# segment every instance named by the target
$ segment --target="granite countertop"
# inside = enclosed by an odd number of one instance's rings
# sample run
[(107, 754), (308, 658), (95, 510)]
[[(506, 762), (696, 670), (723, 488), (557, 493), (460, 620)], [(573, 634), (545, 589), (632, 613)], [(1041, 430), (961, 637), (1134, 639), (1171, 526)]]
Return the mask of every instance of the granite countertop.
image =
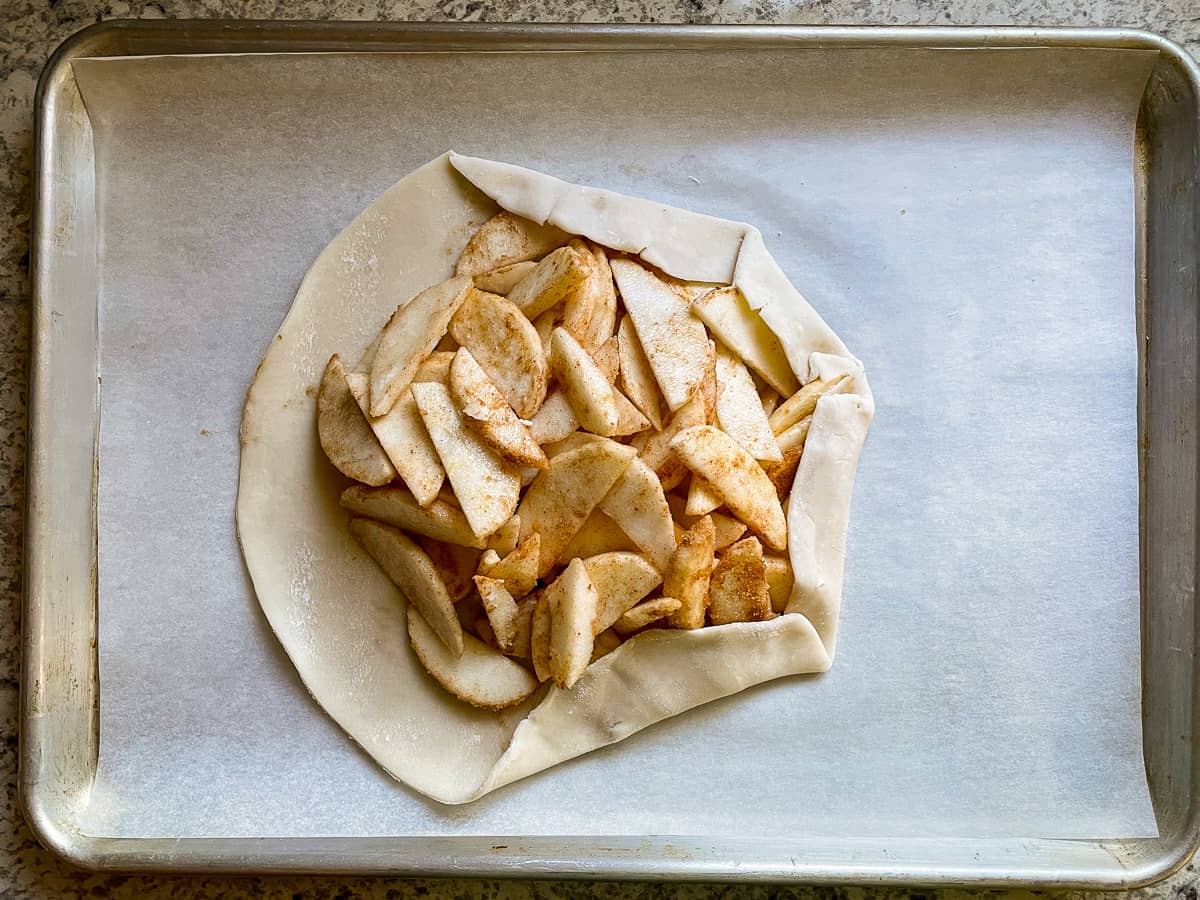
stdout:
[[(1200, 0), (869, 0), (289, 0), (4, 0), (0, 14), (0, 201), (0, 371), (4, 374), (0, 397), (0, 703), (0, 785), (0, 897), (67, 896), (128, 897), (300, 897), (505, 896), (558, 897), (667, 896), (748, 898), (752, 897), (925, 898), (960, 895), (961, 891), (922, 892), (850, 889), (781, 889), (761, 887), (625, 885), (554, 882), (447, 881), (322, 878), (163, 878), (94, 875), (70, 868), (39, 847), (21, 818), (16, 788), (22, 522), (24, 499), (25, 418), (29, 296), (28, 248), (31, 208), (34, 94), (38, 73), (59, 42), (86, 25), (109, 18), (217, 17), (417, 20), (827, 24), (1094, 25), (1143, 27), (1172, 38), (1193, 53), (1200, 51)], [(1167, 882), (1133, 894), (1197, 900), (1199, 879), (1194, 862)]]

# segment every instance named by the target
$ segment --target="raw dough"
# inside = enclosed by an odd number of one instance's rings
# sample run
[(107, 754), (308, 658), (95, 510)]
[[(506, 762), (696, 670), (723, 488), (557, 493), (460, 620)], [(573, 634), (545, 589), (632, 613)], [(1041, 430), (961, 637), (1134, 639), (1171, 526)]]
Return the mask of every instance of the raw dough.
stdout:
[[(244, 414), (237, 519), (239, 539), (262, 608), (313, 697), (390, 774), (439, 802), (460, 803), (622, 738), (667, 717), (761, 682), (787, 675), (825, 671), (831, 663), (841, 598), (844, 541), (854, 472), (875, 406), (862, 367), (780, 271), (755, 228), (593, 188), (582, 187), (516, 166), (449, 153), (425, 165), (386, 191), (328, 245), (308, 272), (248, 391)], [(820, 400), (788, 508), (790, 554), (796, 573), (789, 614), (771, 621), (685, 631), (656, 630), (632, 639), (591, 666), (570, 692), (550, 687), (502, 714), (478, 711), (452, 698), (422, 670), (409, 646), (404, 605), (396, 589), (350, 537), (337, 499), (343, 482), (321, 454), (315, 426), (315, 383), (332, 352), (350, 356), (364, 348), (401, 300), (449, 276), (472, 231), (502, 208), (632, 253), (684, 280), (735, 283), (781, 339), (800, 381), (844, 371), (854, 379), (853, 390)]]

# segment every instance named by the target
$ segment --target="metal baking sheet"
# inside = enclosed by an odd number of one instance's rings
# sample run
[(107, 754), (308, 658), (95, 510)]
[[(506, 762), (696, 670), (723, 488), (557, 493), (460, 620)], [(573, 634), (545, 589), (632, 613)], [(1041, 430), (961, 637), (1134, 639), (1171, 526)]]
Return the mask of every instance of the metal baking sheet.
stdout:
[[(154, 61), (154, 66), (184, 66), (189, 79), (216, 78), (196, 96), (209, 96), (251, 71), (251, 82), (271, 88), (256, 117), (264, 129), (248, 128), (233, 111), (210, 122), (213, 108), (161, 90), (170, 80), (122, 79), (116, 100), (130, 104), (115, 120), (143, 128), (148, 169), (139, 173), (120, 161), (106, 116), (121, 107), (110, 94), (86, 116), (76, 103), (76, 120), (97, 127), (96, 184), (85, 184), (93, 209), (100, 208), (94, 236), (102, 245), (98, 331), (90, 334), (93, 361), (101, 344), (98, 372), (109, 379), (101, 393), (99, 506), (100, 766), (82, 773), (87, 802), (74, 809), (71, 824), (89, 836), (88, 842), (119, 838), (125, 842), (123, 860), (138, 865), (168, 864), (153, 855), (154, 838), (181, 838), (194, 863), (239, 838), (274, 836), (294, 853), (306, 846), (313, 852), (292, 858), (301, 867), (321, 868), (322, 852), (304, 841), (327, 841), (331, 833), (353, 843), (359, 868), (381, 864), (371, 851), (379, 841), (404, 840), (411, 857), (401, 865), (427, 870), (447, 866), (435, 849), (456, 844), (455, 858), (481, 840), (492, 839), (490, 858), (477, 869), (502, 871), (578, 871), (593, 874), (681, 874), (690, 877), (791, 875), (791, 877), (873, 879), (878, 873), (861, 852), (872, 847), (892, 859), (919, 835), (909, 865), (894, 865), (887, 876), (906, 880), (946, 880), (965, 863), (963, 841), (988, 837), (985, 856), (966, 866), (974, 880), (991, 880), (1001, 875), (996, 860), (1022, 861), (1021, 877), (1038, 880), (1039, 851), (1058, 857), (1054, 878), (1070, 882), (1073, 871), (1088, 883), (1130, 879), (1127, 871), (1113, 871), (1114, 849), (1145, 852), (1164, 838), (1070, 844), (1044, 838), (1153, 834), (1154, 822), (1111, 818), (1121, 799), (1107, 806), (1072, 799), (1072, 783), (1036, 780), (1030, 797), (1003, 806), (984, 791), (973, 798), (989, 812), (973, 818), (933, 797), (909, 817), (884, 814), (889, 793), (904, 792), (903, 779), (920, 780), (920, 770), (974, 762), (988, 740), (1009, 741), (1019, 721), (1029, 725), (1029, 770), (1056, 771), (1053, 752), (1086, 766), (1118, 764), (1104, 771), (1121, 790), (1132, 782), (1117, 758), (1128, 752), (1130, 733), (1097, 735), (1085, 718), (1062, 714), (1102, 696), (1109, 705), (1136, 707), (1137, 455), (1133, 397), (1141, 393), (1143, 473), (1149, 478), (1157, 461), (1150, 440), (1154, 408), (1148, 367), (1136, 378), (1133, 282), (1138, 244), (1147, 260), (1155, 249), (1148, 224), (1135, 242), (1132, 215), (1135, 183), (1144, 186), (1144, 224), (1152, 219), (1154, 157), (1139, 171), (1132, 156), (1132, 114), (1138, 107), (1137, 93), (1122, 106), (1115, 98), (1137, 77), (1128, 54), (1087, 58), (1066, 48), (1014, 55), (920, 52), (922, 32), (906, 35), (913, 39), (905, 50), (867, 46), (897, 39), (867, 40), (867, 33), (757, 29), (724, 39), (704, 29), (625, 32), (624, 41), (639, 52), (614, 53), (622, 43), (605, 30), (594, 36), (604, 55), (342, 56)], [(886, 598), (869, 573), (887, 570), (897, 553), (912, 553), (913, 546), (872, 539), (866, 522), (901, 521), (910, 506), (901, 493), (856, 494), (855, 541), (861, 546), (859, 580), (848, 590), (847, 628), (856, 621), (859, 656), (843, 643), (838, 665), (859, 701), (853, 710), (873, 720), (894, 699), (886, 694), (885, 684), (921, 674), (942, 689), (910, 704), (916, 714), (892, 719), (889, 735), (901, 750), (890, 757), (860, 745), (862, 759), (882, 759), (894, 770), (865, 766), (837, 789), (805, 791), (807, 810), (774, 787), (755, 801), (759, 808), (732, 822), (715, 804), (679, 808), (679, 796), (663, 789), (662, 776), (691, 750), (690, 729), (701, 726), (681, 719), (594, 759), (565, 767), (557, 777), (558, 788), (586, 798), (588, 809), (606, 810), (604, 792), (595, 791), (620, 772), (619, 760), (639, 763), (632, 770), (651, 776), (637, 791), (645, 799), (634, 816), (609, 808), (596, 824), (566, 813), (532, 828), (517, 813), (541, 814), (537, 803), (554, 799), (554, 778), (513, 790), (486, 807), (448, 812), (423, 803), (384, 780), (310, 707), (218, 545), (200, 537), (188, 545), (170, 542), (182, 534), (180, 522), (201, 522), (198, 536), (231, 526), (220, 520), (223, 470), (236, 471), (237, 367), (245, 363), (248, 372), (289, 302), (292, 285), (318, 250), (343, 222), (389, 182), (444, 147), (481, 151), (472, 141), (481, 128), (499, 157), (539, 164), (572, 177), (638, 192), (737, 218), (748, 218), (778, 236), (798, 218), (809, 227), (791, 250), (784, 250), (784, 267), (809, 273), (810, 281), (798, 280), (809, 295), (835, 298), (819, 305), (873, 369), (882, 400), (886, 383), (902, 384), (913, 376), (879, 331), (865, 328), (859, 312), (865, 301), (880, 303), (885, 292), (866, 289), (852, 274), (838, 269), (839, 249), (817, 246), (822, 233), (845, 237), (845, 223), (862, 211), (841, 207), (823, 140), (830, 132), (844, 137), (840, 150), (858, 151), (866, 173), (875, 173), (880, 189), (874, 192), (881, 221), (885, 214), (908, 218), (905, 224), (919, 238), (921, 215), (946, 214), (944, 196), (940, 205), (921, 192), (921, 166), (906, 164), (905, 144), (945, 128), (943, 165), (962, 165), (979, 177), (978, 189), (1023, 198), (1017, 168), (1008, 169), (997, 138), (1010, 130), (1014, 119), (1052, 146), (1050, 135), (1077, 126), (1094, 140), (1124, 142), (1103, 148), (1108, 166), (1121, 166), (1129, 204), (1124, 221), (1105, 212), (1105, 198), (1092, 197), (1086, 189), (1112, 172), (1077, 171), (1070, 167), (1075, 154), (1045, 153), (1046, 171), (1064, 173), (1063, 179), (1046, 178), (1044, 210), (1068, 199), (1077, 202), (1082, 226), (1077, 232), (1038, 235), (1027, 205), (1000, 200), (997, 231), (1008, 241), (991, 253), (978, 248), (956, 260), (957, 243), (935, 248), (944, 253), (945, 270), (934, 275), (935, 290), (913, 276), (925, 296), (945, 297), (956, 265), (1012, 264), (1012, 252), (1034, 278), (1073, 272), (1070, 295), (1093, 299), (1092, 307), (1045, 303), (1022, 310), (1019, 294), (1009, 305), (957, 302), (937, 311), (946, 321), (906, 312), (889, 318), (910, 322), (900, 346), (924, 346), (928, 356), (950, 370), (972, 354), (1003, 376), (999, 382), (1021, 390), (1029, 373), (1006, 369), (1017, 345), (978, 342), (981, 334), (1018, 334), (1028, 327), (1023, 310), (1043, 316), (1038, 363), (1049, 363), (1076, 401), (1066, 407), (1057, 401), (1025, 408), (1040, 420), (1058, 413), (1075, 425), (1105, 422), (1088, 444), (1112, 454), (1097, 469), (1092, 460), (1070, 457), (1073, 443), (1049, 440), (1049, 432), (1031, 431), (1027, 420), (1025, 448), (1069, 459), (1074, 470), (1088, 473), (1079, 483), (1067, 479), (1058, 498), (1031, 497), (1004, 511), (1003, 521), (1023, 510), (1039, 522), (1040, 546), (1030, 546), (1025, 569), (1004, 575), (1029, 604), (1038, 593), (1057, 599), (1085, 584), (1096, 593), (1080, 610), (1100, 617), (1128, 617), (1109, 628), (1083, 617), (1058, 635), (1061, 641), (1085, 644), (1101, 637), (1117, 652), (1050, 657), (1086, 661), (1084, 668), (1055, 674), (1054, 690), (1046, 688), (1047, 670), (1037, 693), (1024, 695), (1031, 702), (980, 734), (980, 722), (953, 702), (977, 703), (981, 660), (991, 661), (985, 646), (997, 625), (997, 609), (980, 616), (980, 603), (997, 584), (976, 562), (962, 567), (963, 559), (979, 557), (970, 537), (951, 523), (935, 534), (950, 551), (951, 564), (930, 575), (929, 601), (913, 603), (914, 616), (925, 628), (872, 635), (870, 624), (888, 620), (881, 603)], [(505, 72), (545, 69), (546, 83), (566, 59), (578, 91), (601, 86), (617, 72), (644, 86), (640, 105), (649, 118), (639, 119), (595, 97), (597, 112), (624, 146), (619, 163), (589, 165), (580, 130), (566, 127), (556, 155), (522, 155), (521, 132), (528, 116), (476, 113), (467, 108), (448, 118), (424, 108), (396, 108), (396, 92), (378, 89), (399, 76), (406, 84), (437, 86), (462, 77), (468, 85), (502, 83)], [(734, 699), (705, 713), (704, 726), (713, 741), (744, 739), (763, 749), (765, 768), (779, 777), (799, 755), (790, 752), (792, 734), (761, 728), (781, 702), (786, 704), (786, 684)], [(693, 126), (717, 96), (733, 106), (760, 83), (759, 72), (785, 73), (779, 95), (758, 96), (742, 130), (743, 141), (711, 141), (709, 146), (742, 156), (696, 154), (697, 138), (659, 158), (647, 158), (646, 147), (662, 147), (645, 122)], [(241, 221), (261, 236), (222, 244), (216, 229), (173, 227), (176, 220), (166, 207), (130, 228), (131, 200), (182, 194), (194, 204), (197, 222), (220, 220), (234, 208), (221, 205), (221, 191), (252, 196), (252, 215), (240, 207)], [(209, 388), (184, 414), (153, 408), (156, 392), (138, 394), (137, 366), (155, 368), (155, 360), (176, 360), (156, 377), (204, 384)], [(663, 57), (649, 49), (681, 51), (670, 65), (684, 69), (702, 59), (692, 107), (662, 107), (662, 97), (687, 95), (653, 90)], [(129, 527), (140, 512), (142, 535), (154, 535), (147, 556), (170, 556), (178, 563), (170, 568), (104, 564), (112, 548), (131, 547), (139, 529)], [(1093, 832), (1021, 829), (1047, 794)], [(952, 520), (997, 493), (974, 498), (964, 489), (988, 480), (981, 473), (955, 472), (966, 480), (941, 485), (946, 493), (937, 499)], [(912, 752), (915, 729), (940, 725), (946, 715), (962, 724), (955, 752), (947, 754), (941, 738), (933, 753)], [(975, 463), (1012, 468), (1014, 452), (1023, 448), (1012, 435), (967, 445)], [(783, 196), (801, 207), (763, 208), (761, 196), (733, 190), (781, 164), (770, 183), (783, 184), (792, 179)], [(954, 410), (955, 392), (938, 394), (936, 384), (921, 384), (928, 405), (900, 405), (927, 427)], [(362, 87), (355, 114), (320, 112), (320, 92), (312, 88), (332, 76), (344, 91)], [(203, 301), (212, 292), (213, 254), (224, 252), (235, 315), (221, 316)], [(114, 301), (157, 289), (173, 302), (147, 307), (140, 335), (117, 324), (128, 307)], [(116, 473), (152, 472), (165, 457), (188, 463), (178, 469), (180, 491), (163, 494), (151, 487), (169, 479), (148, 479), (140, 484)], [(1109, 35), (1111, 50), (1121, 46), (1157, 52), (1148, 98), (1164, 80), (1162, 43), (1144, 36)], [(165, 455), (154, 443), (128, 441), (128, 425), (160, 421), (162, 437), (176, 448)], [(1029, 637), (1028, 647), (1045, 647), (1036, 628), (1038, 603), (1026, 606), (1007, 630)], [(554, 29), (513, 30), (509, 49), (556, 46)], [(334, 165), (325, 149), (320, 129), (365, 134), (375, 139), (348, 142)], [(144, 663), (157, 654), (171, 659), (152, 692), (133, 688)], [(190, 158), (197, 126), (221, 147), (219, 167)], [(677, 834), (674, 845), (711, 848), (687, 852), (692, 864), (673, 867), (653, 834)], [(434, 29), (420, 37), (427, 49), (470, 43), (484, 35), (480, 31), (453, 32), (454, 38), (438, 43)], [(896, 241), (893, 226), (863, 242), (863, 248), (904, 253), (903, 241)], [(215, 803), (192, 804), (201, 815), (184, 817), (184, 809), (217, 776), (225, 789)], [(1154, 783), (1155, 759), (1149, 748), (1155, 731), (1148, 675), (1142, 685), (1147, 719), (1147, 763)], [(304, 785), (306, 809), (263, 803), (266, 797)], [(113, 262), (142, 240), (153, 265), (114, 268)], [(271, 786), (261, 761), (279, 759), (280, 747), (291, 747), (281, 784)], [(180, 616), (172, 603), (185, 589), (178, 580), (187, 577), (197, 597), (192, 616)], [(1089, 376), (1105, 382), (1112, 405), (1105, 408), (1086, 397)], [(894, 278), (912, 277), (899, 255), (874, 261)], [(201, 350), (173, 351), (170, 335), (186, 335), (192, 324)], [(205, 695), (220, 695), (234, 714), (206, 718)], [(820, 805), (835, 799), (875, 814), (850, 818)], [(868, 84), (867, 101), (840, 116), (838, 102)], [(1151, 267), (1143, 259), (1139, 271), (1147, 278), (1142, 314), (1153, 319)], [(581, 835), (547, 860), (544, 844), (563, 832)], [(1146, 523), (1156, 511), (1142, 490), (1143, 556), (1151, 560)], [(977, 588), (959, 611), (944, 607), (949, 593)], [(1056, 503), (1079, 503), (1075, 517), (1045, 517)], [(748, 868), (727, 861), (745, 856), (745, 839), (760, 838)], [(177, 314), (193, 289), (200, 321)], [(335, 804), (339, 793), (351, 799), (361, 818), (347, 817)], [(1153, 143), (1146, 99), (1141, 103), (1143, 144)], [(965, 622), (975, 637), (965, 647), (952, 636)], [(876, 479), (897, 484), (888, 463), (878, 463)], [(214, 202), (210, 205), (189, 193), (197, 186), (210, 188)], [(915, 861), (936, 846), (939, 862), (921, 867)], [(1147, 865), (1170, 865), (1170, 853), (1149, 854)], [(1094, 372), (1066, 364), (1076, 356), (1097, 364)], [(150, 607), (149, 585), (164, 589), (160, 606)], [(945, 127), (954, 112), (972, 111), (955, 129)], [(880, 178), (878, 162), (890, 160), (895, 178)], [(991, 772), (1013, 783), (1009, 760)], [(990, 320), (989, 311), (1013, 309), (1012, 319)], [(887, 86), (898, 70), (906, 87), (895, 92)], [(1142, 600), (1148, 602), (1150, 570), (1143, 571)], [(1012, 686), (1004, 673), (991, 672), (991, 683)], [(912, 246), (907, 254), (918, 259), (933, 248)], [(814, 85), (807, 108), (798, 85)], [(792, 850), (783, 855), (776, 843), (784, 833)], [(819, 759), (820, 745), (808, 746), (806, 759)], [(1053, 570), (1057, 579), (1048, 589), (1040, 577)], [(291, 42), (289, 49), (336, 49)], [(137, 102), (159, 93), (163, 106)], [(1179, 846), (1169, 829), (1162, 832), (1173, 851)], [(813, 49), (835, 35), (845, 43)], [(800, 191), (793, 173), (807, 164)], [(595, 778), (596, 767), (611, 766), (604, 778)], [(907, 600), (922, 592), (890, 591)], [(1147, 673), (1154, 669), (1154, 654), (1146, 654)], [(197, 558), (187, 559), (187, 547), (199, 547)], [(269, 865), (272, 853), (264, 851), (257, 861)], [(1075, 547), (1074, 559), (1053, 563)], [(1030, 68), (1047, 78), (1024, 79)], [(778, 128), (780, 121), (798, 126), (793, 132)], [(893, 674), (882, 681), (876, 674), (881, 668)], [(1163, 826), (1163, 803), (1158, 804), (1159, 828)], [(885, 442), (884, 453), (903, 446)], [(217, 691), (214, 678), (230, 682)], [(136, 106), (134, 120), (121, 117)], [(1001, 544), (1005, 536), (987, 526)], [(1167, 75), (1178, 60), (1168, 57)], [(1105, 256), (1118, 254), (1123, 267)]]

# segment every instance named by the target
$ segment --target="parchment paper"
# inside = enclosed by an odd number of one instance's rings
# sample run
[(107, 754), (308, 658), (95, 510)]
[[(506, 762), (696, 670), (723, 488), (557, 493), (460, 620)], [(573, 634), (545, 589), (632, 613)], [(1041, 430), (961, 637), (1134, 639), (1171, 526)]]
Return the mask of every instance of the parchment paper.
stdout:
[[(102, 409), (99, 510), (101, 751), (84, 832), (114, 835), (661, 834), (1125, 838), (1156, 833), (1142, 766), (1140, 722), (1132, 125), (1152, 55), (1124, 51), (863, 51), (219, 57), (80, 61), (74, 65), (96, 134), (101, 232)], [(344, 224), (391, 182), (450, 147), (759, 226), (778, 263), (868, 367), (879, 409), (856, 482), (838, 655), (828, 675), (769, 684), (685, 715), (465, 807), (443, 808), (388, 780), (309, 699), (258, 612), (233, 536), (239, 421), (244, 391), (307, 266)]]

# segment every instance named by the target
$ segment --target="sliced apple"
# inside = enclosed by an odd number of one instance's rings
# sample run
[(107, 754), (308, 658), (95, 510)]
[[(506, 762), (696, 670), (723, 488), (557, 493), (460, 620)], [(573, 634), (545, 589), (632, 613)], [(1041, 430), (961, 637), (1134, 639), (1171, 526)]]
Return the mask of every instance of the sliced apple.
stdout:
[(446, 649), (454, 656), (463, 654), (463, 633), (454, 605), (432, 562), (423, 550), (398, 528), (371, 519), (351, 518), (348, 530), (399, 589), (412, 608), (420, 611)]
[(736, 287), (725, 287), (707, 292), (693, 301), (692, 310), (708, 327), (718, 339), (740, 357), (744, 363), (756, 372), (769, 384), (783, 395), (790, 396), (798, 388), (798, 382), (778, 339)]
[(637, 553), (625, 552), (610, 552), (584, 559), (583, 563), (600, 599), (594, 629), (595, 634), (609, 628), (625, 613), (662, 582), (662, 574), (644, 557)]
[(468, 348), (462, 346), (457, 352), (451, 368), (450, 387), (452, 398), (469, 426), (474, 429), (487, 445), (502, 457), (522, 466), (545, 468), (548, 464), (545, 454), (534, 438), (529, 428), (515, 413), (497, 387), (480, 366)]
[[(714, 529), (714, 549), (720, 551), (731, 545), (741, 538), (747, 530), (745, 523), (715, 510), (708, 514), (712, 521)], [(675, 494), (671, 493), (666, 495), (668, 505), (680, 531), (695, 524), (701, 517), (687, 515), (685, 501)]]
[(763, 621), (774, 617), (763, 559), (762, 547), (757, 538), (749, 536), (730, 547), (715, 565), (710, 582), (709, 618), (712, 625), (719, 625), (747, 621)]
[(480, 550), (443, 542), (421, 535), (417, 543), (429, 558), (443, 583), (452, 602), (456, 603), (468, 595), (472, 588), (472, 578), (479, 566), (482, 554)]
[(530, 422), (530, 430), (538, 444), (556, 443), (565, 440), (579, 428), (579, 421), (564, 392), (555, 388), (548, 394), (544, 403)]
[(543, 449), (549, 458), (575, 449), (589, 443), (605, 440), (603, 437), (582, 431), (574, 431), (564, 439), (545, 445)]
[(551, 336), (551, 369), (561, 385), (569, 403), (582, 427), (596, 434), (608, 436), (616, 432), (619, 419), (613, 388), (600, 368), (592, 357), (565, 328), (557, 327)]
[(487, 548), (501, 555), (506, 555), (514, 550), (520, 538), (520, 517), (514, 514), (508, 521), (487, 538), (486, 544)]
[(625, 437), (642, 432), (650, 427), (650, 422), (620, 391), (614, 388), (613, 393), (617, 409), (617, 423), (612, 436), (617, 437)]
[(498, 561), (484, 574), (491, 578), (502, 581), (512, 597), (519, 600), (531, 592), (537, 583), (541, 538), (536, 532), (523, 539), (514, 550)]
[(691, 315), (689, 305), (672, 288), (648, 270), (630, 259), (614, 259), (611, 264), (614, 277), (654, 376), (670, 409), (675, 411), (686, 403), (703, 377), (709, 339), (703, 323)]
[(685, 511), (688, 516), (700, 516), (710, 513), (722, 505), (723, 501), (719, 494), (706, 480), (697, 475), (693, 475), (689, 487)]
[(613, 519), (596, 508), (559, 556), (563, 559), (586, 558), (610, 551), (637, 551), (641, 549), (616, 523)]
[(672, 556), (664, 576), (663, 593), (680, 601), (680, 608), (670, 615), (669, 623), (673, 628), (696, 629), (704, 626), (709, 597), (709, 582), (714, 560), (714, 528), (711, 517), (705, 516), (698, 521), (681, 536), (678, 548)]
[(532, 594), (517, 602), (517, 615), (512, 646), (509, 655), (523, 659), (531, 660), (531, 644), (533, 618), (540, 594)]
[(634, 449), (608, 440), (593, 442), (553, 458), (548, 468), (528, 488), (519, 507), (522, 525), (522, 540), (535, 532), (540, 534), (539, 576), (547, 574), (592, 512), (620, 477), (634, 456)]
[(445, 478), (444, 469), (422, 421), (410, 390), (405, 391), (386, 415), (376, 418), (370, 417), (368, 376), (364, 373), (347, 373), (347, 379), (351, 392), (396, 471), (421, 505), (428, 505), (437, 497)]
[(520, 497), (520, 477), (515, 467), (503, 461), (476, 433), (466, 426), (445, 385), (434, 383), (412, 385), (418, 408), (463, 511), (476, 537), (485, 538), (501, 527), (516, 510)]
[(763, 559), (765, 574), (770, 597), (771, 607), (774, 612), (782, 614), (785, 610), (789, 601), (794, 581), (794, 577), (788, 560), (784, 557), (765, 555)]
[(637, 408), (643, 413), (656, 430), (661, 430), (663, 425), (657, 383), (634, 330), (632, 319), (627, 315), (622, 318), (617, 334), (620, 378), (623, 391)]
[(672, 448), (692, 471), (706, 479), (721, 496), (729, 510), (740, 519), (772, 549), (779, 551), (786, 549), (787, 527), (780, 500), (770, 479), (753, 457), (720, 430), (711, 426), (697, 426), (683, 431), (671, 443)]
[(513, 264), (535, 259), (566, 243), (570, 236), (553, 226), (542, 225), (503, 210), (483, 224), (469, 240), (456, 266), (456, 274), (474, 277)]
[(317, 399), (318, 417), (318, 435), (321, 447), (330, 461), (343, 474), (357, 481), (374, 486), (386, 484), (394, 479), (397, 473), (385, 450), (355, 399), (348, 380), (348, 375), (338, 355), (334, 353), (327, 364), (319, 387)]
[(666, 618), (678, 612), (682, 604), (678, 599), (664, 596), (648, 600), (633, 607), (622, 615), (613, 625), (613, 629), (618, 635), (628, 636), (659, 620)]
[(664, 571), (676, 545), (671, 513), (662, 485), (653, 469), (640, 459), (633, 459), (599, 506), (600, 510), (619, 526), (620, 531), (630, 539), (645, 553), (660, 572)]
[(563, 302), (561, 323), (580, 343), (586, 350), (593, 351), (599, 347), (613, 335), (617, 302), (611, 271), (605, 250), (597, 245), (588, 245), (581, 241), (573, 240), (568, 245), (583, 255), (588, 261), (589, 273), (582, 283)]
[(562, 303), (561, 325), (569, 331), (582, 345), (597, 304), (598, 270), (594, 256), (586, 243), (580, 239), (572, 239), (567, 246), (576, 251), (586, 262), (587, 274), (577, 287), (566, 296)]
[(474, 535), (466, 518), (460, 509), (440, 499), (422, 508), (408, 490), (398, 485), (375, 487), (355, 485), (346, 489), (341, 496), (341, 505), (353, 514), (379, 520), (412, 532), (457, 545), (482, 549), (485, 542)]
[(573, 559), (559, 577), (547, 587), (545, 596), (550, 608), (551, 620), (550, 655), (550, 672), (557, 686), (564, 691), (574, 686), (590, 662), (594, 641), (594, 625), (598, 611), (599, 598), (596, 588), (592, 583), (581, 560)]
[(413, 378), (413, 383), (437, 382), (448, 383), (450, 366), (455, 354), (453, 350), (447, 351), (436, 350), (421, 362)]
[(541, 341), (535, 328), (522, 312), (511, 302), (503, 297), (473, 289), (449, 323), (450, 332), (461, 346), (467, 348), (490, 379), (496, 384), (518, 416), (526, 419), (534, 415), (545, 397), (548, 371)]
[(714, 511), (711, 515), (714, 527), (714, 549), (719, 551), (725, 549), (740, 539), (745, 534), (747, 527), (744, 523), (736, 519)]
[(778, 435), (793, 425), (813, 414), (820, 397), (828, 393), (838, 393), (849, 387), (853, 382), (844, 375), (840, 375), (828, 381), (818, 378), (809, 382), (792, 395), (770, 415), (769, 424), (773, 432)]
[(515, 639), (518, 620), (518, 611), (517, 604), (503, 581), (490, 577), (476, 575), (473, 580), (478, 591), (497, 646), (503, 653), (510, 653)]
[(473, 277), (474, 286), (479, 290), (501, 295), (507, 295), (517, 283), (535, 268), (536, 262), (528, 260), (499, 267)]
[(463, 635), (464, 650), (459, 656), (450, 653), (418, 612), (410, 611), (408, 625), (410, 641), (417, 658), (429, 674), (446, 690), (459, 699), (475, 707), (496, 711), (516, 705), (531, 696), (538, 687), (538, 681), (525, 667), (469, 635)]
[(778, 462), (782, 460), (782, 454), (777, 444), (752, 378), (741, 360), (721, 347), (717, 352), (715, 372), (718, 387), (716, 401), (716, 424), (757, 460), (767, 462)]
[(619, 353), (617, 340), (614, 336), (590, 352), (594, 361), (610, 385), (615, 385), (619, 370)]
[(543, 258), (532, 271), (513, 287), (507, 296), (531, 321), (563, 300), (581, 284), (589, 273), (591, 261), (581, 253), (570, 247), (560, 247)]
[(813, 417), (810, 415), (788, 427), (776, 437), (783, 457), (780, 462), (766, 466), (765, 470), (781, 500), (789, 494), (793, 485)]
[(384, 328), (372, 365), (370, 375), (370, 411), (372, 416), (381, 416), (387, 413), (410, 384), (422, 360), (430, 354), (446, 332), (450, 321), (472, 289), (471, 278), (455, 277), (426, 289), (398, 308)]
[(614, 334), (617, 309), (617, 298), (611, 269), (605, 248), (591, 243), (590, 248), (595, 264), (590, 281), (594, 292), (592, 317), (580, 338), (580, 343), (589, 350), (600, 346)]
[(715, 350), (711, 341), (708, 346), (706, 373), (693, 397), (683, 406), (671, 413), (662, 431), (649, 432), (635, 437), (632, 443), (639, 451), (639, 455), (657, 474), (665, 490), (671, 490), (680, 484), (688, 474), (688, 468), (671, 449), (671, 441), (685, 429), (699, 425), (710, 425), (714, 421), (716, 388), (715, 375)]

